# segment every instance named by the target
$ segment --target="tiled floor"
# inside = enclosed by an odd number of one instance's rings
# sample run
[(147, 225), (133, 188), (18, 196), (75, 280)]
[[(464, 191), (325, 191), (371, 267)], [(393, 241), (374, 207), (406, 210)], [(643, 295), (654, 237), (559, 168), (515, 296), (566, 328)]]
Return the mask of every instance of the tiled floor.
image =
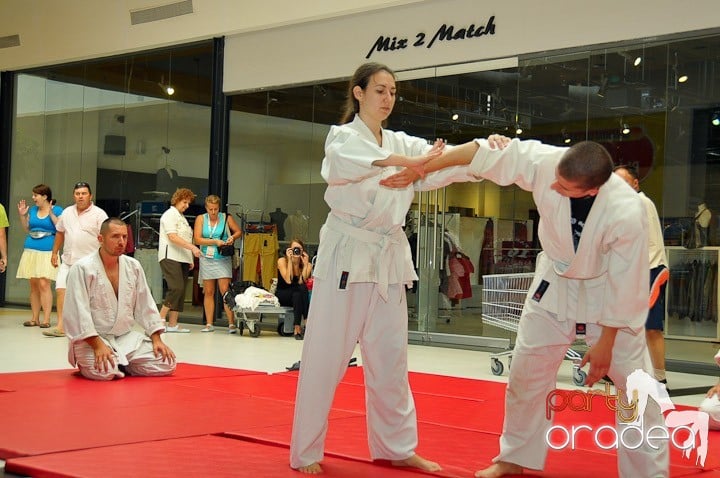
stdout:
[[(192, 332), (188, 334), (165, 334), (164, 339), (173, 349), (181, 362), (257, 370), (273, 373), (283, 371), (300, 358), (303, 342), (295, 340), (291, 337), (282, 337), (270, 329), (263, 331), (260, 337), (254, 338), (248, 336), (228, 335), (226, 328), (217, 328), (214, 333), (200, 333), (200, 326), (188, 325)], [(63, 338), (49, 338), (42, 335), (42, 329), (35, 327), (22, 327), (22, 322), (28, 318), (29, 310), (6, 308), (0, 308), (0, 372), (12, 372), (70, 368), (67, 359), (67, 340)], [(443, 348), (410, 344), (408, 353), (410, 370), (421, 372), (490, 380), (506, 380), (508, 375), (496, 376), (491, 374), (489, 352)], [(716, 383), (716, 377), (669, 372), (668, 379), (670, 388), (710, 387)], [(715, 344), (673, 342), (668, 347), (681, 348), (689, 359), (695, 356), (704, 361), (711, 359)], [(566, 360), (558, 375), (558, 387), (572, 388), (572, 365)], [(704, 394), (696, 393), (691, 395), (673, 397), (674, 403), (697, 406)], [(0, 476), (8, 476), (2, 474), (4, 462), (0, 461)], [(356, 355), (361, 365), (362, 359), (358, 349)]]

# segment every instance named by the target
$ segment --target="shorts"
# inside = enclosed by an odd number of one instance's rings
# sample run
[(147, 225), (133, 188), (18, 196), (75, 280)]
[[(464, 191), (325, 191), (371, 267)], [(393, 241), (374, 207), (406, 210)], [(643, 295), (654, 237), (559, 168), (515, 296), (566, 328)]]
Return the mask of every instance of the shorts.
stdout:
[[(648, 314), (645, 326), (646, 330), (657, 330), (664, 331), (665, 311), (665, 296), (667, 282), (660, 287), (660, 292), (656, 301), (652, 308), (650, 308)], [(652, 285), (656, 277), (665, 267), (663, 266), (659, 266), (650, 270), (650, 284)]]
[(66, 289), (67, 278), (71, 266), (65, 263), (59, 264), (55, 285), (56, 290), (59, 289)]

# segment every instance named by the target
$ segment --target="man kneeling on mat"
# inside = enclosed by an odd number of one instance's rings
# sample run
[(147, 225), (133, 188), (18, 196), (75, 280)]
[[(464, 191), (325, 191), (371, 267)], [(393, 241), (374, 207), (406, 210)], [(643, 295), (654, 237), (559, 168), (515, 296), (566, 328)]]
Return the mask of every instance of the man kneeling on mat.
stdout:
[[(74, 264), (68, 274), (65, 304), (65, 333), (70, 340), (68, 358), (71, 365), (76, 366), (84, 377), (94, 380), (111, 380), (115, 378), (124, 378), (125, 374), (144, 376), (160, 376), (172, 374), (176, 366), (176, 355), (161, 339), (164, 325), (146, 281), (143, 269), (137, 260), (124, 255), (128, 235), (126, 224), (118, 218), (108, 218), (102, 224), (98, 238), (100, 246), (98, 251), (85, 257)], [(132, 330), (136, 321), (144, 329), (145, 334)]]

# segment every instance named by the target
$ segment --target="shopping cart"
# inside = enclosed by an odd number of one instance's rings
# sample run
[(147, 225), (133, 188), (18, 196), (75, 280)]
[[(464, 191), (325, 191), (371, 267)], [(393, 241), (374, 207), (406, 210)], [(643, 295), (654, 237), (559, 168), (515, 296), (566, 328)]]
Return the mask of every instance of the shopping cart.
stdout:
[[(515, 273), (511, 274), (483, 275), (483, 294), (482, 310), (483, 324), (494, 326), (517, 334), (520, 318), (526, 297), (533, 278), (533, 273)], [(569, 347), (564, 358), (573, 361), (573, 383), (579, 386), (584, 384), (586, 377), (586, 373), (580, 369), (581, 355)], [(512, 349), (503, 352), (491, 354), (491, 370), (494, 375), (501, 375), (505, 369), (500, 357), (507, 357), (507, 365), (510, 369), (512, 357)]]

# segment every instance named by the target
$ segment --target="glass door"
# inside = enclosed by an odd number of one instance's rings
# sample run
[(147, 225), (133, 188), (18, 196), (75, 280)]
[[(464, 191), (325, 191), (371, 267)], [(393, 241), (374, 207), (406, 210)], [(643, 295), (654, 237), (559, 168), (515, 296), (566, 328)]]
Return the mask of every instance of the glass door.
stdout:
[[(407, 219), (407, 231), (419, 280), (408, 294), (410, 340), (414, 341), (476, 346), (503, 347), (508, 345), (507, 334), (483, 327), (481, 274), (493, 272), (483, 267), (483, 258), (489, 257), (489, 263), (493, 265), (502, 241), (499, 228), (492, 229), (493, 220), (506, 213), (501, 198), (504, 189), (490, 183), (453, 184), (435, 191), (418, 193)], [(389, 127), (432, 140), (440, 136), (450, 144), (458, 144), (494, 133), (514, 136), (519, 120), (517, 100), (518, 71), (516, 58), (399, 73), (398, 102)]]

